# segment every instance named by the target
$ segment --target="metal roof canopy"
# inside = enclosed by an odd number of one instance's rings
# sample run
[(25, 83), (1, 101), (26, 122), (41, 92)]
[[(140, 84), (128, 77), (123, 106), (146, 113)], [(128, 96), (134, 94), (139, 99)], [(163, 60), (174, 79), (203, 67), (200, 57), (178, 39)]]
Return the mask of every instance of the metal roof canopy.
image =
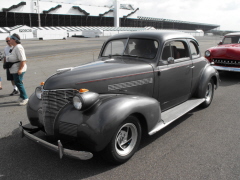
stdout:
[(168, 19), (160, 18), (156, 18), (148, 17), (138, 16), (137, 18), (141, 20), (154, 21), (158, 21), (169, 22), (180, 23), (191, 24), (204, 25), (211, 26), (215, 26), (219, 27), (221, 25), (212, 24), (202, 23), (192, 22), (186, 21), (176, 20)]

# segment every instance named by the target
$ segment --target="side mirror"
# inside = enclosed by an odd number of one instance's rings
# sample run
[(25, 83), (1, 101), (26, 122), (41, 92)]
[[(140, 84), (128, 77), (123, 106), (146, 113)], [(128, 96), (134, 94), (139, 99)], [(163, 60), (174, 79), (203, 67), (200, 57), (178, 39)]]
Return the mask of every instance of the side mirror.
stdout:
[(218, 45), (222, 45), (222, 41), (221, 40), (218, 44)]
[(169, 64), (174, 64), (174, 58), (173, 57), (169, 57), (167, 60)]

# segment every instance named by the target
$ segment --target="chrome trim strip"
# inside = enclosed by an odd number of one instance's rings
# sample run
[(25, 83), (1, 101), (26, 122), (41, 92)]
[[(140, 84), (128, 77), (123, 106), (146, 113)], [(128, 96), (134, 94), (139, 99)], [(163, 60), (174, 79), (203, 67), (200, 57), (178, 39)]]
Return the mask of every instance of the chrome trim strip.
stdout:
[(69, 71), (73, 71), (71, 70), (75, 67), (69, 67), (67, 68), (57, 69), (56, 73), (58, 74), (64, 72)]
[(93, 80), (86, 81), (75, 83), (76, 84), (80, 84), (94, 82), (106, 80), (108, 80), (120, 78), (128, 77), (133, 76), (146, 74), (153, 73), (153, 71), (149, 71), (145, 72), (133, 74), (126, 75), (113, 77), (106, 78)]
[(58, 89), (48, 90), (42, 89), (42, 91), (68, 91), (66, 90), (79, 91), (76, 89), (71, 89), (67, 88), (69, 89)]
[(92, 158), (93, 156), (94, 155), (90, 152), (82, 151), (77, 151), (63, 148), (62, 144), (59, 139), (58, 142), (58, 146), (55, 145), (41, 139), (31, 134), (24, 130), (21, 123), (19, 123), (19, 127), (22, 133), (21, 133), (23, 138), (24, 136), (33, 141), (53, 151), (58, 153), (61, 160), (62, 158), (62, 156), (65, 155), (69, 157), (70, 157), (81, 160), (87, 160)]
[(108, 91), (112, 91), (122, 89), (129, 88), (133, 87), (140, 86), (153, 83), (153, 78), (147, 78), (139, 80), (138, 80), (127, 82), (120, 83), (116, 84), (108, 85)]
[(218, 70), (226, 71), (239, 72), (240, 72), (240, 68), (226, 67), (220, 66), (210, 65), (213, 67)]

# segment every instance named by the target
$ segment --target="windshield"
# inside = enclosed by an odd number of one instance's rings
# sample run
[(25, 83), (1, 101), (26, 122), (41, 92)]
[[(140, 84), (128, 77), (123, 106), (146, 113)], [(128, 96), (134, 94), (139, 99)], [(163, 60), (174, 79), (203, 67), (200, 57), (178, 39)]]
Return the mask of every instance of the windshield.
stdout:
[(138, 39), (134, 38), (136, 39), (129, 39), (127, 42), (127, 39), (120, 39), (109, 41), (105, 47), (102, 54), (103, 57), (112, 56), (129, 56), (142, 58), (153, 59), (156, 55), (158, 47), (158, 43), (156, 40), (146, 39)]
[(233, 44), (240, 43), (240, 36), (227, 36), (229, 37), (225, 37), (222, 44)]

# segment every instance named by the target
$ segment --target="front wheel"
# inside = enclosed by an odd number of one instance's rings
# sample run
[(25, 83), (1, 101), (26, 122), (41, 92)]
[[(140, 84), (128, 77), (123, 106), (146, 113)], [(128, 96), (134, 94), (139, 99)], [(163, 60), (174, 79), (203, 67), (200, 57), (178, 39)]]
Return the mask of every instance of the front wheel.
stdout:
[(105, 149), (103, 154), (105, 159), (112, 163), (116, 164), (120, 164), (125, 162), (129, 160), (134, 154), (137, 150), (140, 143), (141, 137), (141, 127), (137, 118), (133, 116), (129, 116), (117, 129), (111, 141), (107, 147)]
[(205, 108), (209, 106), (211, 103), (213, 98), (214, 92), (214, 83), (212, 79), (208, 82), (205, 92), (205, 100), (201, 105), (201, 107)]

